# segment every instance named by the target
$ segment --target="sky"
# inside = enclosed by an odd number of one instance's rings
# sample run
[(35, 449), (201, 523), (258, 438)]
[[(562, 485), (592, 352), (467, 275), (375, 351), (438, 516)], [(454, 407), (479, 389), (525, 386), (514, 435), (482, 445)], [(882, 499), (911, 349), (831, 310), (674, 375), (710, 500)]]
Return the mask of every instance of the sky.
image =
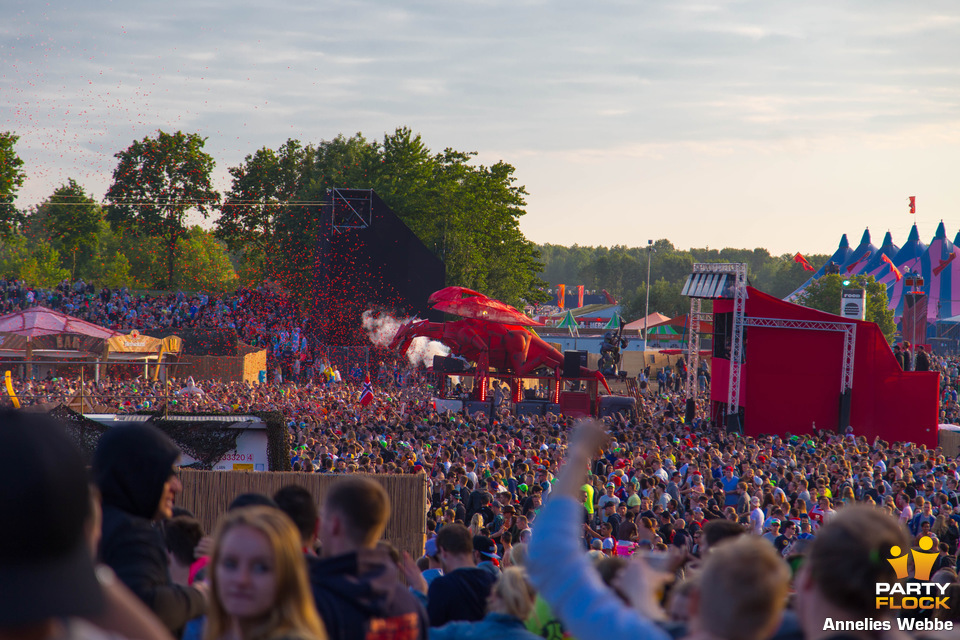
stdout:
[[(915, 3), (885, 0), (622, 1), (475, 0), (271, 2), (6, 0), (0, 28), (0, 131), (15, 132), (27, 179), (16, 202), (21, 207), (40, 203), (71, 177), (99, 201), (109, 187), (118, 152), (159, 130), (201, 134), (216, 163), (215, 186), (224, 192), (230, 186), (228, 170), (261, 147), (277, 148), (292, 137), (309, 144), (359, 132), (375, 140), (403, 125), (421, 134), (428, 148), (476, 151), (480, 163), (509, 162), (529, 194), (521, 228), (534, 243), (637, 246), (665, 237), (681, 248), (766, 247), (773, 253), (832, 253), (844, 232), (855, 245), (867, 226), (878, 245), (887, 229), (902, 244), (915, 221), (926, 243), (942, 219), (951, 238), (960, 227), (960, 7), (956, 0)], [(908, 215), (907, 197), (917, 197), (917, 216)]]

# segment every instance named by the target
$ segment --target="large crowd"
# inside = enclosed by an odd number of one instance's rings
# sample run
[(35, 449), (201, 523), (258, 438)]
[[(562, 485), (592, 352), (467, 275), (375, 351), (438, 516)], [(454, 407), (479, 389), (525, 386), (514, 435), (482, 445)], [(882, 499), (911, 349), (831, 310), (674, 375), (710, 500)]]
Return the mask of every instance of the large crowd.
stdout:
[[(565, 415), (516, 415), (500, 393), (491, 414), (438, 411), (432, 401), (440, 381), (420, 371), (384, 367), (373, 378), (373, 396), (361, 402), (362, 379), (355, 371), (328, 361), (304, 379), (243, 384), (205, 380), (84, 380), (82, 393), (98, 405), (122, 412), (166, 407), (179, 412), (280, 411), (287, 421), (293, 470), (338, 476), (319, 506), (304, 489), (291, 484), (273, 495), (244, 494), (224, 513), (216, 531), (204, 531), (193, 515), (178, 510), (177, 446), (151, 425), (109, 430), (100, 440), (89, 472), (58, 427), (35, 413), (5, 412), (0, 418), (0, 461), (14, 479), (0, 492), (3, 515), (29, 527), (0, 527), (0, 638), (108, 638), (237, 640), (351, 638), (693, 638), (739, 640), (907, 637), (949, 637), (960, 616), (960, 475), (957, 460), (913, 443), (870, 441), (851, 432), (749, 437), (728, 431), (701, 417), (686, 423), (675, 372), (651, 378), (634, 413), (578, 423)], [(421, 474), (428, 487), (427, 536), (421, 557), (402, 555), (381, 539), (387, 519), (398, 510), (372, 476), (392, 473)], [(53, 376), (14, 384), (23, 404), (63, 402), (78, 395), (80, 380)], [(957, 420), (958, 365), (956, 359), (931, 357), (928, 365), (941, 373), (943, 421)], [(202, 308), (237, 317), (229, 298), (200, 300)], [(102, 298), (87, 309), (113, 313)], [(89, 295), (72, 289), (65, 301)]]

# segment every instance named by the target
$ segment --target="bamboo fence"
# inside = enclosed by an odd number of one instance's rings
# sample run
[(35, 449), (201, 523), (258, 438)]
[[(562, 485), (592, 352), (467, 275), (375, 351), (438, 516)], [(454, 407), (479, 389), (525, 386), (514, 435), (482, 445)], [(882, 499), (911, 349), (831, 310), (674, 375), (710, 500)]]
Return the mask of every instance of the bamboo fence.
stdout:
[[(184, 490), (178, 499), (178, 505), (192, 512), (208, 533), (212, 533), (230, 503), (238, 496), (245, 493), (258, 493), (271, 496), (284, 485), (296, 484), (308, 489), (320, 506), (327, 488), (344, 476), (339, 475), (291, 472), (199, 471), (190, 469), (181, 469), (179, 475)], [(407, 551), (416, 559), (423, 554), (426, 532), (426, 517), (428, 502), (426, 477), (422, 474), (412, 475), (365, 475), (383, 486), (391, 501), (391, 515), (382, 538), (402, 551)]]

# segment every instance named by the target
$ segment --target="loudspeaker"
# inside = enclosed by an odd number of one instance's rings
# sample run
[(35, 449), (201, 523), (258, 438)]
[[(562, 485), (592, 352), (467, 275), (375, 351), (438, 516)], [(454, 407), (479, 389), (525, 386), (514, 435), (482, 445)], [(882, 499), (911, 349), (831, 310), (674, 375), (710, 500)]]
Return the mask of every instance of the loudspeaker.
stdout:
[(636, 410), (636, 399), (632, 397), (607, 395), (598, 397), (598, 413), (600, 418), (607, 417), (611, 417), (618, 413), (621, 413), (628, 417), (632, 417)]
[(587, 367), (587, 350), (564, 351), (563, 371), (562, 372), (563, 377), (580, 377), (580, 367)]
[(838, 433), (844, 434), (847, 426), (850, 425), (851, 410), (852, 390), (848, 389), (841, 394), (840, 399)]
[(488, 419), (492, 419), (492, 402), (488, 400), (489, 401), (464, 401), (463, 406), (465, 412), (470, 416), (472, 416), (479, 412), (485, 414)]
[(466, 369), (465, 363), (461, 360), (457, 358), (435, 355), (433, 359), (433, 368), (435, 373), (463, 373)]
[(523, 401), (515, 404), (515, 415), (520, 416), (530, 415), (543, 416), (547, 405), (546, 402), (540, 401)]
[(684, 423), (686, 424), (690, 424), (694, 421), (696, 404), (694, 399), (691, 398), (686, 400)]

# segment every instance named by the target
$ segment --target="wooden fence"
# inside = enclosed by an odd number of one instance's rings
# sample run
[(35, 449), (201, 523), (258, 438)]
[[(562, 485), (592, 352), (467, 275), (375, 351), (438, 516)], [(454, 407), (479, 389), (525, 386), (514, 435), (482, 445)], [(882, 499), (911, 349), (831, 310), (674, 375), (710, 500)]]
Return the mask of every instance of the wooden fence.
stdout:
[[(296, 484), (308, 489), (320, 506), (327, 488), (343, 476), (328, 474), (285, 472), (200, 471), (181, 468), (179, 476), (183, 485), (183, 491), (176, 504), (191, 511), (201, 523), (205, 532), (212, 533), (230, 503), (238, 496), (245, 493), (258, 493), (271, 496), (284, 485)], [(428, 506), (427, 483), (424, 474), (412, 475), (365, 475), (383, 486), (391, 501), (391, 514), (383, 538), (402, 551), (407, 551), (416, 559), (423, 554), (426, 531), (426, 515)]]

